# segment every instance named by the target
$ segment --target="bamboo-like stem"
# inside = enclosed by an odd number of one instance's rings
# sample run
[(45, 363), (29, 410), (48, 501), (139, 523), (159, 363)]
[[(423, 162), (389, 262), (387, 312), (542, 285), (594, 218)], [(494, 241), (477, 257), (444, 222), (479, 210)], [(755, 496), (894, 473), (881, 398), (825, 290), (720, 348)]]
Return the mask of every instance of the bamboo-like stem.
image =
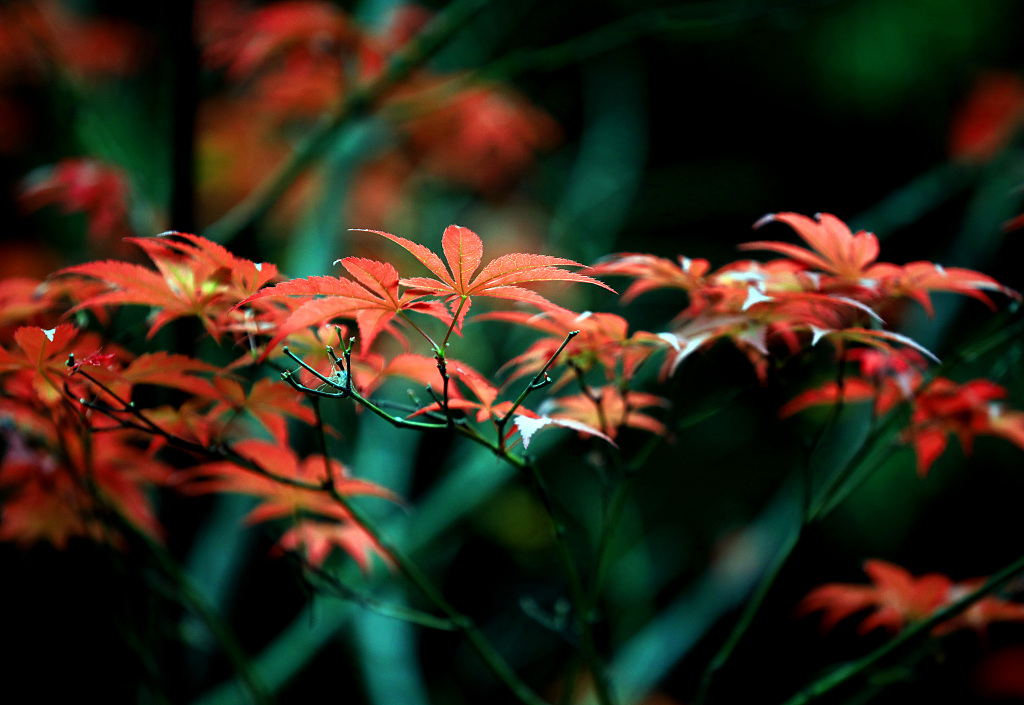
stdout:
[(745, 607), (738, 621), (726, 641), (715, 655), (703, 673), (695, 703), (700, 705), (706, 701), (716, 675), (727, 662), (747, 632), (781, 571), (792, 555), (802, 535), (805, 526), (802, 522), (800, 527), (794, 531), (781, 547)]
[(567, 541), (564, 525), (556, 513), (553, 501), (542, 476), (532, 461), (527, 464), (536, 493), (541, 499), (552, 526), (555, 542), (556, 552), (567, 581), (574, 610), (581, 655), (593, 678), (594, 690), (600, 705), (613, 705), (613, 700), (605, 666), (597, 651), (592, 625), (592, 607)]

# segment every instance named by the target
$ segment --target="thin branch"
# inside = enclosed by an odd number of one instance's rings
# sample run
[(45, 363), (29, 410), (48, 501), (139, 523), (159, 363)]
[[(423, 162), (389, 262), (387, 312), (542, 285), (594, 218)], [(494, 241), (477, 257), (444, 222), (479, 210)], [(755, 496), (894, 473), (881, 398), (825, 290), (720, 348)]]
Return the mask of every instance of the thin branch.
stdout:
[(439, 617), (416, 609), (384, 602), (367, 593), (348, 586), (328, 571), (309, 562), (299, 554), (287, 550), (284, 555), (298, 564), (306, 572), (312, 575), (332, 590), (340, 597), (356, 604), (360, 607), (384, 616), (427, 628), (445, 631), (454, 631), (459, 628), (452, 620)]
[(440, 590), (405, 553), (389, 542), (374, 525), (363, 511), (349, 501), (347, 497), (332, 488), (330, 493), (333, 499), (348, 512), (354, 522), (375, 538), (379, 545), (391, 558), (402, 572), (451, 622), (464, 636), (492, 672), (524, 705), (547, 705), (546, 701), (534, 692), (526, 683), (522, 681), (500, 653), (483, 634), (471, 619), (454, 608)]
[(563, 341), (557, 349), (549, 358), (541, 369), (521, 393), (507, 412), (498, 422), (499, 430), (502, 430), (515, 411), (525, 400), (530, 393), (545, 386), (550, 383), (550, 379), (547, 374), (548, 370), (560, 354), (572, 339), (580, 333), (579, 329), (568, 333)]

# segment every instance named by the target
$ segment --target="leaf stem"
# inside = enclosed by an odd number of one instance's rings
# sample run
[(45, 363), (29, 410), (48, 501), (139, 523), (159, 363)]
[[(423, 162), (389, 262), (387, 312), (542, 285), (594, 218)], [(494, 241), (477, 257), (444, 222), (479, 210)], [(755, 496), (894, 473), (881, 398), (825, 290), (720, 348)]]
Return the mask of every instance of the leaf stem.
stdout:
[(572, 339), (580, 333), (579, 329), (574, 331), (570, 331), (557, 349), (549, 358), (544, 365), (529, 384), (525, 387), (519, 396), (503, 417), (497, 422), (502, 430), (517, 408), (522, 404), (531, 392), (544, 386), (550, 382), (550, 378), (547, 375), (547, 371)]
[(303, 570), (316, 577), (342, 598), (353, 602), (363, 608), (381, 615), (427, 628), (445, 631), (454, 631), (459, 629), (452, 620), (435, 616), (422, 611), (400, 605), (386, 603), (369, 594), (350, 587), (326, 570), (309, 562), (296, 552), (288, 551), (284, 554), (299, 564)]
[(404, 310), (399, 310), (398, 315), (404, 320), (426, 340), (434, 351), (437, 351), (439, 348), (436, 342), (419, 326), (407, 314)]
[(467, 301), (469, 301), (470, 297), (466, 295), (461, 295), (460, 302), (455, 312), (452, 321), (440, 346), (435, 348), (436, 354), (442, 358), (444, 358), (449, 339), (456, 326), (457, 326), (459, 317)]
[(483, 634), (470, 618), (460, 612), (451, 605), (440, 590), (408, 556), (385, 538), (373, 524), (367, 515), (346, 497), (332, 488), (331, 497), (347, 511), (354, 521), (376, 540), (381, 547), (391, 558), (402, 572), (448, 619), (455, 628), (460, 631), (496, 677), (525, 705), (548, 705), (526, 683), (522, 681), (500, 653)]

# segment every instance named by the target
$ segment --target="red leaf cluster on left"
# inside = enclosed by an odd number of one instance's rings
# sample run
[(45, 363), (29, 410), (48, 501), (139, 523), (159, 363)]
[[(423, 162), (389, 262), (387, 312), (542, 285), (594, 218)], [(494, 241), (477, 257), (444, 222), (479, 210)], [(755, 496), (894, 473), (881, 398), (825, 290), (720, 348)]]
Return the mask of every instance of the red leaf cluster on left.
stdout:
[(216, 340), (225, 334), (250, 335), (259, 330), (258, 314), (235, 312), (235, 306), (277, 276), (276, 265), (255, 263), (234, 255), (220, 245), (192, 234), (171, 232), (155, 238), (129, 238), (131, 242), (143, 249), (156, 267), (155, 271), (144, 266), (113, 260), (75, 265), (57, 272), (54, 276), (102, 282), (106, 286), (101, 292), (89, 291), (72, 310), (84, 309), (101, 310), (110, 305), (144, 305), (152, 308), (148, 334), (150, 338), (167, 323), (181, 317), (195, 316)]
[[(238, 258), (213, 243), (194, 235), (177, 234), (134, 241), (150, 255), (156, 269), (111, 260), (69, 267), (47, 282), (8, 280), (0, 284), (0, 415), (5, 450), (0, 462), (0, 490), (4, 495), (0, 539), (30, 545), (43, 540), (63, 549), (73, 537), (121, 544), (123, 521), (157, 539), (162, 533), (151, 502), (159, 486), (186, 488), (191, 492), (234, 491), (264, 497), (263, 519), (296, 515), (292, 529), (282, 537), (282, 546), (306, 547), (311, 561), (322, 562), (334, 545), (352, 554), (364, 567), (374, 541), (315, 489), (295, 489), (300, 483), (320, 480), (314, 458), (299, 463), (288, 449), (288, 418), (312, 425), (316, 419), (303, 398), (282, 382), (258, 379), (251, 385), (217, 367), (188, 356), (157, 351), (136, 356), (90, 332), (56, 321), (66, 310), (89, 309), (105, 322), (112, 307), (141, 304), (152, 308), (150, 335), (172, 320), (189, 315), (199, 319), (214, 338), (254, 336), (259, 324), (253, 309), (238, 311), (233, 307), (276, 275), (276, 269)], [(225, 457), (219, 475), (211, 463), (179, 471), (160, 458), (169, 444), (208, 460), (211, 455)], [(332, 475), (334, 491), (393, 497), (386, 490), (338, 471)], [(179, 401), (148, 408), (136, 405), (140, 398)], [(280, 317), (290, 309), (276, 304), (262, 308)], [(249, 460), (249, 467), (232, 465), (231, 458)], [(224, 469), (235, 466), (237, 477)]]

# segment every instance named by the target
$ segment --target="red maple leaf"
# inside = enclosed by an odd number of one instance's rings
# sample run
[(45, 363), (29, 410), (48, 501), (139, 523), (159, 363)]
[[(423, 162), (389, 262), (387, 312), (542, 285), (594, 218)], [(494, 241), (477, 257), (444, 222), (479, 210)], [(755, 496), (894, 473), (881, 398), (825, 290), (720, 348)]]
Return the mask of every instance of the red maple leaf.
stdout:
[[(830, 630), (840, 621), (857, 613), (871, 610), (859, 625), (858, 633), (865, 634), (881, 626), (893, 634), (908, 624), (928, 619), (938, 611), (981, 587), (986, 579), (981, 577), (955, 584), (949, 577), (937, 573), (915, 576), (902, 567), (877, 559), (865, 561), (864, 568), (872, 585), (833, 583), (816, 587), (797, 605), (796, 614), (802, 615), (818, 611), (822, 612), (821, 627), (823, 631)], [(982, 636), (991, 622), (1024, 621), (1024, 606), (990, 594), (975, 602), (963, 612), (937, 625), (931, 632), (935, 637), (963, 628), (973, 628)]]
[[(204, 494), (212, 492), (232, 492), (260, 497), (261, 502), (246, 518), (252, 522), (259, 522), (302, 514), (312, 514), (333, 519), (350, 520), (349, 513), (326, 492), (289, 483), (290, 480), (315, 485), (326, 483), (328, 465), (322, 455), (311, 455), (301, 461), (289, 447), (273, 442), (257, 440), (245, 440), (233, 446), (239, 454), (265, 471), (261, 474), (229, 460), (201, 464), (180, 473), (178, 479), (183, 489), (192, 494)], [(369, 481), (352, 478), (341, 463), (333, 459), (329, 461), (331, 483), (336, 491), (343, 495), (370, 495), (398, 501), (398, 497), (388, 489)]]
[(651, 290), (662, 288), (677, 288), (689, 291), (696, 290), (704, 285), (704, 277), (710, 269), (709, 260), (699, 259), (693, 260), (679, 255), (678, 264), (665, 258), (643, 253), (618, 253), (607, 258), (592, 267), (591, 272), (596, 275), (605, 275), (628, 276), (636, 279), (622, 295), (622, 303), (628, 303), (641, 294)]
[(54, 276), (75, 275), (103, 281), (108, 286), (106, 291), (88, 294), (72, 311), (84, 308), (95, 309), (110, 305), (147, 305), (153, 308), (147, 337), (151, 337), (167, 323), (181, 317), (196, 316), (215, 339), (231, 327), (230, 315), (237, 302), (250, 295), (277, 275), (276, 266), (256, 263), (235, 256), (219, 245), (196, 235), (172, 232), (156, 238), (127, 238), (133, 243), (145, 250), (156, 267), (157, 271), (139, 265), (113, 260), (85, 263), (60, 270)]
[(0, 376), (7, 372), (16, 373), (32, 386), (29, 395), (52, 407), (64, 396), (63, 386), (67, 381), (67, 361), (70, 353), (76, 353), (83, 358), (88, 356), (87, 350), (95, 351), (98, 347), (99, 339), (95, 334), (80, 331), (70, 324), (61, 324), (48, 331), (38, 327), (25, 326), (17, 329), (12, 336), (18, 349), (10, 352), (0, 347)]
[(442, 246), (448, 266), (429, 248), (401, 237), (377, 230), (365, 230), (385, 237), (405, 248), (438, 278), (418, 277), (402, 279), (401, 283), (419, 292), (444, 297), (457, 315), (456, 330), (460, 329), (474, 295), (521, 301), (544, 307), (555, 306), (541, 295), (519, 285), (542, 281), (563, 281), (591, 283), (613, 291), (610, 287), (595, 279), (563, 268), (567, 266), (583, 266), (575, 261), (552, 256), (521, 253), (510, 253), (494, 259), (480, 269), (483, 255), (483, 243), (477, 234), (467, 228), (451, 224), (442, 235)]
[(208, 413), (212, 417), (227, 413), (230, 419), (234, 419), (240, 414), (247, 412), (269, 431), (274, 439), (281, 445), (287, 444), (287, 423), (285, 415), (311, 425), (315, 422), (314, 414), (301, 395), (297, 395), (289, 385), (266, 378), (256, 381), (248, 391), (238, 382), (225, 378), (215, 379), (215, 384), (223, 399)]
[[(539, 372), (563, 344), (569, 332), (578, 331), (555, 362), (554, 366), (567, 364), (586, 372), (596, 367), (602, 368), (609, 381), (619, 374), (626, 380), (631, 379), (638, 369), (657, 349), (649, 344), (650, 333), (628, 334), (628, 321), (616, 314), (590, 311), (579, 314), (557, 307), (550, 307), (539, 313), (533, 314), (523, 311), (496, 311), (477, 316), (473, 320), (500, 320), (532, 328), (549, 335), (536, 341), (523, 353), (507, 361), (502, 367), (518, 366), (510, 379)], [(574, 370), (568, 370), (554, 383), (553, 390), (558, 389), (575, 376)]]
[(339, 548), (354, 559), (364, 574), (369, 574), (371, 567), (371, 556), (375, 554), (381, 557), (388, 566), (394, 566), (393, 560), (377, 539), (363, 527), (354, 522), (330, 522), (307, 520), (300, 520), (283, 534), (277, 545), (282, 550), (292, 550), (305, 549), (308, 562), (315, 566), (321, 566), (335, 547)]
[(613, 440), (624, 426), (648, 431), (657, 434), (665, 434), (667, 430), (662, 422), (638, 410), (654, 407), (668, 407), (668, 400), (649, 393), (630, 390), (621, 393), (617, 385), (611, 384), (591, 390), (590, 394), (577, 394), (552, 399), (553, 409), (548, 415), (554, 419), (569, 419), (577, 421), (599, 430)]
[(870, 275), (870, 267), (875, 261), (879, 253), (878, 239), (873, 233), (862, 231), (853, 234), (845, 223), (833, 215), (826, 213), (818, 214), (815, 220), (798, 213), (775, 213), (764, 217), (754, 227), (773, 221), (781, 221), (793, 228), (802, 239), (810, 245), (813, 251), (783, 242), (771, 241), (758, 241), (745, 243), (739, 246), (744, 250), (758, 249), (777, 252), (812, 269), (833, 274), (842, 278), (854, 280)]
[[(850, 377), (842, 381), (842, 387), (833, 381), (799, 395), (782, 408), (780, 415), (785, 417), (814, 405), (875, 400), (875, 414), (887, 413), (900, 400), (908, 400), (912, 409), (910, 425), (903, 431), (902, 441), (913, 446), (917, 461), (918, 476), (925, 477), (934, 463), (946, 450), (950, 435), (956, 435), (965, 454), (970, 454), (975, 436), (983, 435), (1000, 437), (1024, 449), (1024, 412), (1009, 408), (1000, 401), (1008, 395), (1006, 389), (983, 378), (960, 383), (944, 377), (936, 377), (925, 385), (922, 375), (903, 356), (911, 355), (911, 351), (882, 353), (872, 350), (866, 365), (862, 362), (862, 377)], [(888, 357), (889, 363), (879, 362)]]
[[(464, 385), (477, 400), (459, 397), (454, 386), (450, 388), (450, 397), (447, 402), (448, 409), (476, 410), (476, 421), (483, 422), (504, 416), (512, 406), (512, 401), (505, 401), (495, 404), (500, 390), (495, 387), (481, 374), (464, 363), (448, 358), (447, 370), (451, 377)], [(418, 410), (416, 414), (443, 411), (441, 403), (436, 402)], [(523, 409), (521, 413), (532, 415), (528, 410)]]
[(814, 219), (795, 213), (779, 213), (766, 216), (754, 226), (780, 220), (791, 227), (813, 249), (809, 250), (788, 243), (775, 241), (758, 241), (741, 244), (740, 249), (768, 250), (782, 254), (804, 267), (831, 275), (834, 279), (816, 282), (816, 288), (853, 290), (856, 298), (875, 303), (886, 299), (905, 296), (915, 299), (931, 314), (932, 309), (928, 291), (943, 291), (972, 296), (995, 308), (983, 291), (996, 291), (1018, 299), (1020, 295), (987, 275), (964, 268), (948, 268), (929, 262), (919, 261), (901, 265), (876, 261), (879, 254), (878, 239), (873, 233), (859, 230), (855, 235), (844, 222), (831, 214), (821, 213)]
[[(264, 470), (263, 475), (228, 460), (203, 464), (180, 473), (178, 478), (183, 490), (192, 494), (203, 494), (211, 492), (233, 492), (258, 497), (261, 503), (247, 515), (247, 521), (252, 523), (291, 518), (298, 522), (281, 538), (281, 548), (293, 549), (305, 544), (311, 563), (320, 564), (334, 545), (350, 553), (364, 571), (368, 569), (368, 552), (374, 549), (388, 562), (388, 556), (377, 540), (355, 521), (344, 506), (333, 499), (327, 491), (311, 488), (316, 485), (324, 486), (329, 478), (334, 491), (344, 496), (369, 495), (400, 502), (396, 495), (386, 488), (369, 481), (353, 478), (339, 461), (314, 454), (302, 460), (285, 444), (248, 439), (235, 445), (235, 451)], [(288, 481), (303, 483), (308, 486), (298, 486)]]
[(23, 182), (19, 199), (23, 209), (34, 211), (51, 204), (59, 205), (65, 213), (83, 212), (88, 219), (90, 237), (94, 245), (119, 239), (131, 233), (128, 221), (128, 200), (130, 189), (127, 177), (121, 169), (94, 159), (80, 158), (63, 160), (54, 165), (37, 169), (28, 175)]
[(934, 572), (916, 578), (902, 567), (874, 558), (865, 562), (864, 569), (871, 581), (871, 585), (831, 583), (814, 588), (798, 605), (796, 614), (801, 615), (817, 611), (822, 611), (821, 627), (823, 631), (830, 630), (840, 621), (859, 612), (873, 610), (859, 625), (858, 632), (864, 634), (880, 626), (891, 632), (898, 632), (906, 623), (926, 619), (948, 601), (949, 592), (953, 585), (952, 579)]
[(408, 291), (400, 293), (398, 271), (390, 264), (358, 257), (349, 257), (337, 261), (354, 277), (355, 281), (340, 277), (320, 276), (286, 281), (265, 289), (241, 301), (238, 306), (269, 297), (296, 297), (313, 299), (301, 304), (278, 325), (275, 335), (264, 350), (263, 356), (291, 333), (309, 327), (318, 326), (337, 318), (354, 319), (359, 327), (361, 348), (366, 352), (380, 331), (388, 330), (397, 315), (405, 311), (418, 311), (439, 318), (447, 323), (452, 320), (439, 302), (422, 301), (422, 295)]

